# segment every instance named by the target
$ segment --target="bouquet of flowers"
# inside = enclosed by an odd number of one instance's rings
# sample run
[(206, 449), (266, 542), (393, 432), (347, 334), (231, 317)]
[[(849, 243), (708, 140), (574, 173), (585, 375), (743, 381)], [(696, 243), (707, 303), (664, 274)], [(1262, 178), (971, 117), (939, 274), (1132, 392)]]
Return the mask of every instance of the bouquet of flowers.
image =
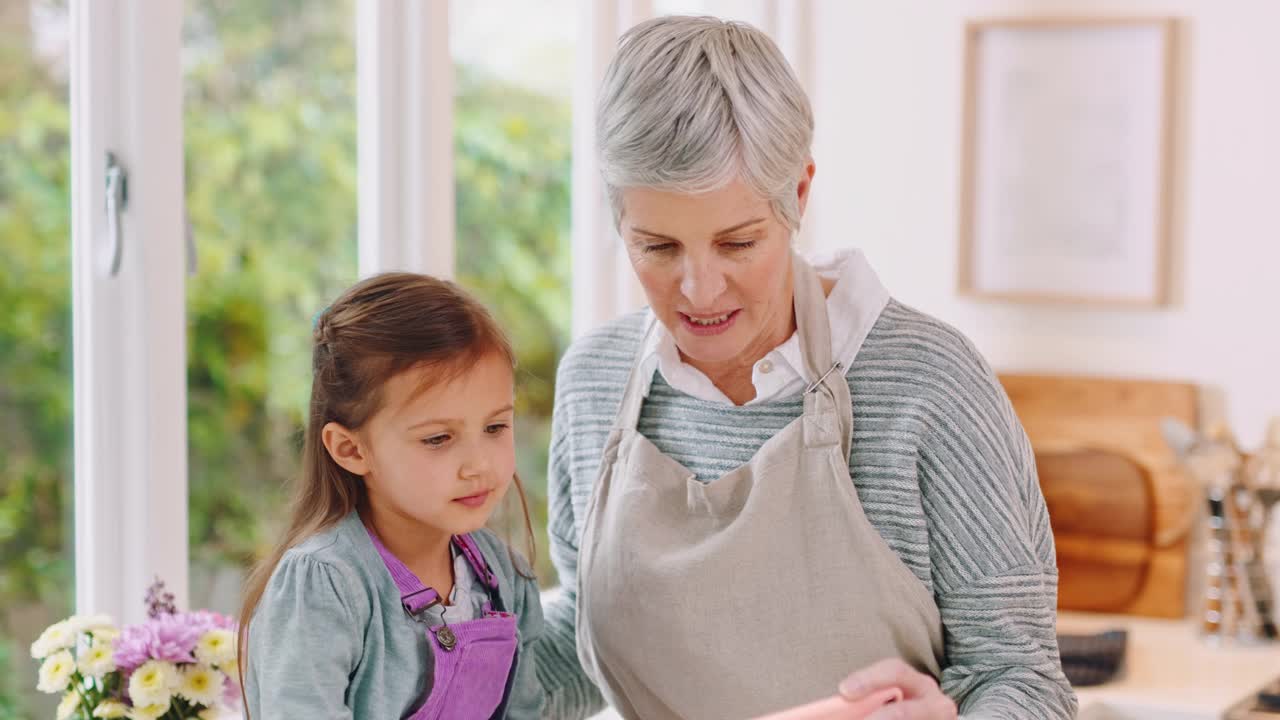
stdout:
[(37, 690), (64, 696), (56, 711), (58, 720), (104, 718), (130, 718), (136, 720), (212, 719), (238, 706), (239, 694), (235, 620), (209, 611), (179, 613), (159, 579), (147, 592), (148, 621), (118, 630), (107, 616), (76, 616), (49, 626), (30, 648), (32, 657), (41, 662)]

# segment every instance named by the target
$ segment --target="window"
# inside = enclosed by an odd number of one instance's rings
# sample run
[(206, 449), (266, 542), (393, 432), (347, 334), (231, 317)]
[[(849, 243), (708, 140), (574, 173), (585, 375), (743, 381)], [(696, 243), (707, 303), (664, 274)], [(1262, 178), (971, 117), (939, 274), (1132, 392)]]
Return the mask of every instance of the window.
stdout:
[(188, 209), (196, 254), (195, 272), (187, 279), (190, 584), (193, 603), (235, 615), (245, 571), (276, 542), (288, 518), (287, 487), (300, 473), (301, 442), (311, 382), (310, 350), (313, 316), (357, 277), (356, 212), (356, 135), (354, 9), (351, 0), (264, 3), (253, 0), (192, 0), (186, 4), (183, 35), (185, 150)]
[(35, 693), (29, 646), (44, 627), (68, 614), (74, 601), (73, 529), (71, 260), (69, 178), (68, 13), (65, 1), (25, 0), (0, 4), (0, 243), (4, 244), (0, 257), (0, 349), (0, 717), (51, 716), (57, 699)]
[[(465, 3), (209, 0), (142, 6), (145, 0), (12, 0), (0, 6), (0, 228), (5, 262), (0, 271), (0, 422), (0, 551), (0, 713), (46, 714), (26, 701), (29, 631), (72, 611), (109, 612), (126, 623), (139, 618), (138, 596), (157, 573), (170, 582), (182, 603), (235, 612), (244, 569), (270, 547), (286, 517), (286, 484), (298, 474), (300, 437), (310, 382), (310, 332), (315, 312), (360, 274), (398, 267), (453, 275), (491, 307), (512, 336), (519, 355), (519, 468), (528, 485), (544, 584), (554, 584), (545, 540), (545, 471), (555, 367), (572, 334), (612, 315), (614, 274), (570, 271), (581, 255), (589, 268), (605, 267), (609, 253), (570, 252), (570, 177), (584, 178), (574, 190), (597, 200), (586, 133), (574, 134), (570, 95), (579, 100), (579, 130), (593, 90), (580, 94), (611, 48), (620, 6), (600, 2), (587, 17), (573, 0), (534, 4), (494, 0)], [(108, 157), (117, 157), (128, 174), (129, 203), (121, 215), (124, 231), (111, 235), (104, 179)], [(570, 276), (592, 279), (573, 304)], [(575, 222), (583, 239), (609, 224)], [(590, 58), (575, 51), (590, 38)], [(184, 252), (184, 222), (193, 251)]]
[[(526, 489), (537, 546), (537, 574), (544, 587), (557, 584), (547, 549), (546, 467), (556, 366), (570, 339), (570, 262), (569, 258), (571, 110), (570, 101), (575, 24), (572, 0), (526, 3), (470, 0), (450, 4), (450, 43), (455, 63), (454, 140), (457, 280), (490, 307), (510, 336), (517, 353), (517, 465)], [(523, 516), (507, 512), (500, 522), (517, 549), (523, 549)]]

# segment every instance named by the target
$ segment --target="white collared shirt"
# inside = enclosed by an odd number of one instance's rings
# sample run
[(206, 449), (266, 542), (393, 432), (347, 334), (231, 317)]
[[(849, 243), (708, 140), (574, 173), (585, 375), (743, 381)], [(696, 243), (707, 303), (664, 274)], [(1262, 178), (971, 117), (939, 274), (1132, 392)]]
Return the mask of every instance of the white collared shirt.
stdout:
[[(845, 250), (807, 258), (820, 277), (836, 281), (827, 299), (828, 317), (831, 329), (832, 356), (846, 368), (850, 367), (865, 339), (889, 300), (888, 293), (860, 250)], [(659, 323), (648, 336), (641, 357), (639, 371), (651, 384), (654, 370), (661, 372), (665, 381), (676, 390), (705, 401), (729, 405), (734, 403), (700, 371), (682, 361), (673, 337), (666, 327)], [(751, 375), (757, 395), (745, 405), (762, 403), (796, 394), (806, 385), (798, 335), (794, 333), (787, 340), (755, 363)]]

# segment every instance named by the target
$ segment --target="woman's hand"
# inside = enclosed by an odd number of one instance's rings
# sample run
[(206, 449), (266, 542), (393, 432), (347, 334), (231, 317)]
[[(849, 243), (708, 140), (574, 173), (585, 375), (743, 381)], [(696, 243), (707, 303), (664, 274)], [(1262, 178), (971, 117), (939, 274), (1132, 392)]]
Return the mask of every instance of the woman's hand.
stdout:
[(941, 691), (937, 683), (931, 676), (917, 671), (900, 659), (888, 659), (876, 663), (852, 674), (839, 687), (840, 694), (850, 701), (856, 700), (878, 690), (895, 687), (902, 691), (904, 700), (886, 706), (869, 715), (867, 720), (954, 720), (958, 717), (955, 703)]

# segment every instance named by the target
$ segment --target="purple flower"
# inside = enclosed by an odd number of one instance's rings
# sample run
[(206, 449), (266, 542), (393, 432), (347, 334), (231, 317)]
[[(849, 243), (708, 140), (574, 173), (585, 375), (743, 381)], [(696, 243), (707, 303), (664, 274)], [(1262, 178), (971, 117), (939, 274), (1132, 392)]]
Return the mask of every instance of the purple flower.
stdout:
[(176, 613), (176, 607), (174, 603), (175, 597), (173, 593), (166, 591), (164, 582), (157, 577), (155, 581), (148, 589), (144, 601), (147, 608), (149, 618), (155, 619), (163, 615), (171, 615)]
[(236, 622), (231, 618), (215, 612), (203, 611), (186, 613), (163, 614), (139, 624), (125, 627), (114, 643), (114, 659), (117, 666), (127, 675), (144, 663), (152, 659), (178, 663), (191, 663), (195, 661), (193, 653), (197, 643), (206, 632), (216, 629), (236, 631)]
[(165, 591), (164, 582), (158, 579), (147, 591), (146, 602), (149, 619), (142, 623), (125, 627), (113, 643), (113, 660), (126, 677), (148, 660), (159, 660), (177, 664), (195, 662), (194, 649), (204, 633), (215, 629), (235, 632), (236, 624), (233, 619), (215, 612), (203, 611), (177, 613), (173, 593)]
[(194, 624), (184, 615), (160, 615), (154, 619), (124, 628), (114, 643), (114, 659), (117, 666), (127, 675), (144, 663), (153, 659), (177, 663), (194, 663), (193, 651), (196, 644), (208, 627), (204, 623)]

